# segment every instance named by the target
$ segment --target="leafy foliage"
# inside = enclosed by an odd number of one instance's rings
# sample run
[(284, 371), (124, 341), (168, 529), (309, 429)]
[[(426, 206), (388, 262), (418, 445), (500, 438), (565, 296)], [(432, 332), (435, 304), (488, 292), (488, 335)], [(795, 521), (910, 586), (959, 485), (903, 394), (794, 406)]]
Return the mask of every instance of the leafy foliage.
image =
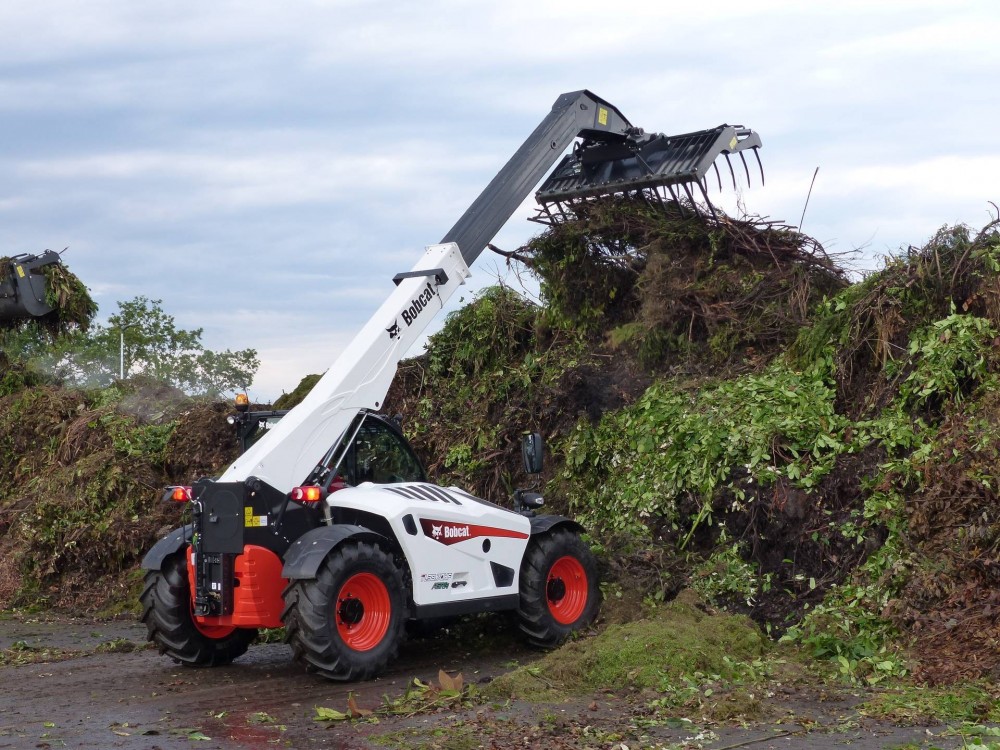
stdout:
[(545, 321), (556, 328), (609, 336), (615, 346), (631, 349), (650, 367), (671, 363), (680, 355), (689, 360), (716, 363), (732, 361), (736, 355), (758, 350), (770, 352), (794, 336), (816, 302), (846, 286), (845, 275), (813, 240), (786, 227), (770, 223), (682, 212), (628, 197), (594, 201), (578, 208), (578, 220), (557, 224), (518, 252), (540, 279)]
[(11, 357), (48, 372), (68, 384), (94, 388), (108, 386), (120, 376), (123, 364), (125, 377), (141, 375), (197, 395), (217, 396), (232, 390), (246, 389), (260, 364), (254, 349), (218, 352), (205, 349), (201, 342), (203, 329), (186, 330), (178, 328), (173, 317), (164, 311), (161, 301), (140, 296), (119, 304), (119, 311), (109, 317), (107, 325), (91, 325), (88, 330), (73, 330), (54, 341), (39, 336), (27, 327), (16, 336), (8, 337), (3, 347)]

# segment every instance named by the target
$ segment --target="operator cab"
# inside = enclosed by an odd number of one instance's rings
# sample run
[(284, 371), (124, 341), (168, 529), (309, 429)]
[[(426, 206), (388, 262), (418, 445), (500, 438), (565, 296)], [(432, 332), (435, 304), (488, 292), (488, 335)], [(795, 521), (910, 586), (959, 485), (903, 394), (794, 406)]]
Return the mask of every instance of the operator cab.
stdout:
[[(367, 482), (390, 484), (405, 482), (427, 482), (426, 471), (401, 431), (399, 420), (367, 412), (337, 470), (341, 485), (354, 486)], [(236, 402), (237, 413), (228, 417), (228, 422), (235, 427), (241, 454), (262, 438), (287, 414), (289, 410), (250, 411), (244, 396)]]
[(348, 485), (355, 486), (365, 482), (388, 484), (407, 482), (426, 482), (426, 472), (410, 446), (400, 431), (397, 423), (380, 415), (368, 413), (340, 466), (340, 471)]

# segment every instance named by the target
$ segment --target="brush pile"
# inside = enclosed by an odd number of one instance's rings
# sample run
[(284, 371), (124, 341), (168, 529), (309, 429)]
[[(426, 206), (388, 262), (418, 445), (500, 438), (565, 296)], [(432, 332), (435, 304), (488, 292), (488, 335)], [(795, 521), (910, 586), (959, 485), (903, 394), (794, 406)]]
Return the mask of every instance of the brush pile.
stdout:
[(815, 240), (790, 228), (760, 220), (667, 211), (646, 202), (620, 198), (583, 204), (578, 220), (556, 225), (515, 253), (540, 279), (548, 322), (606, 336), (609, 343), (635, 351), (647, 366), (695, 362), (711, 367), (744, 359), (749, 354), (772, 354), (794, 337), (818, 301), (847, 287), (847, 277)]
[[(603, 553), (607, 581), (628, 597), (668, 598), (683, 587), (797, 640), (818, 658), (835, 658), (852, 678), (874, 683), (910, 671), (928, 684), (1000, 675), (1000, 361), (1000, 226), (943, 228), (922, 247), (909, 249), (857, 283), (811, 237), (761, 220), (686, 215), (620, 199), (590, 203), (576, 219), (555, 226), (508, 256), (521, 261), (539, 278), (543, 305), (532, 304), (507, 287), (491, 288), (449, 318), (421, 357), (403, 363), (383, 408), (404, 415), (404, 428), (437, 482), (453, 483), (494, 502), (508, 504), (512, 490), (536, 482), (520, 473), (519, 438), (527, 430), (544, 432), (550, 451), (543, 480), (549, 510), (582, 519)], [(159, 488), (170, 481), (215, 473), (234, 456), (224, 408), (157, 393), (130, 400), (125, 393), (76, 393), (45, 385), (0, 361), (0, 604), (43, 600), (56, 604), (98, 603), (127, 588), (128, 576), (151, 543), (177, 520), (178, 509), (158, 504)], [(306, 381), (280, 404), (287, 409), (307, 392), (315, 379)], [(165, 404), (151, 413), (135, 404)]]

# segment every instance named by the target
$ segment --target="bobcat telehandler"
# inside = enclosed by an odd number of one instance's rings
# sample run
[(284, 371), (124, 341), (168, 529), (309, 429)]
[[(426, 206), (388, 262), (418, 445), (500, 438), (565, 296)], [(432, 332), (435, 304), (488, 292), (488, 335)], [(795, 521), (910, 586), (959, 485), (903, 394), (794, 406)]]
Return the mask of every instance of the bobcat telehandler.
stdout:
[[(145, 584), (141, 599), (149, 639), (176, 661), (191, 666), (223, 665), (244, 654), (259, 629), (283, 626), (295, 659), (325, 678), (356, 681), (377, 675), (396, 654), (406, 623), (487, 611), (514, 610), (530, 643), (551, 648), (593, 620), (600, 604), (595, 560), (572, 519), (537, 513), (543, 502), (539, 494), (518, 490), (512, 510), (454, 488), (433, 485), (395, 424), (378, 413), (400, 360), (470, 273), (472, 263), (560, 156), (564, 157), (537, 191), (538, 221), (550, 224), (565, 220), (594, 198), (622, 194), (685, 210), (699, 210), (695, 189), (709, 209), (707, 177), (719, 156), (756, 154), (761, 141), (750, 129), (728, 126), (677, 136), (647, 134), (631, 125), (617, 108), (586, 90), (560, 95), (552, 109), (438, 245), (429, 246), (411, 270), (395, 275), (393, 292), (299, 405), (273, 423), (220, 477), (168, 489), (166, 497), (189, 505), (192, 520), (156, 543), (144, 558)], [(541, 439), (532, 433), (523, 446), (526, 472), (541, 471)]]

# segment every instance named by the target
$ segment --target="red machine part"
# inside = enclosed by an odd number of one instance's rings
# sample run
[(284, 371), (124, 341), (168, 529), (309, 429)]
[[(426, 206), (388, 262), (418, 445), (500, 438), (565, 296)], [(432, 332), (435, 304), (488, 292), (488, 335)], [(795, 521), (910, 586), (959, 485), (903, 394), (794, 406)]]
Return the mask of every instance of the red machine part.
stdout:
[[(225, 637), (235, 628), (270, 628), (281, 627), (283, 623), (280, 618), (284, 603), (282, 593), (289, 581), (281, 576), (283, 566), (281, 559), (273, 552), (260, 546), (246, 545), (243, 554), (237, 556), (233, 566), (235, 580), (233, 611), (231, 615), (204, 617), (192, 616), (195, 626), (204, 634), (213, 638)], [(191, 591), (195, 591), (195, 571), (193, 559), (193, 550), (188, 549), (188, 578)]]

